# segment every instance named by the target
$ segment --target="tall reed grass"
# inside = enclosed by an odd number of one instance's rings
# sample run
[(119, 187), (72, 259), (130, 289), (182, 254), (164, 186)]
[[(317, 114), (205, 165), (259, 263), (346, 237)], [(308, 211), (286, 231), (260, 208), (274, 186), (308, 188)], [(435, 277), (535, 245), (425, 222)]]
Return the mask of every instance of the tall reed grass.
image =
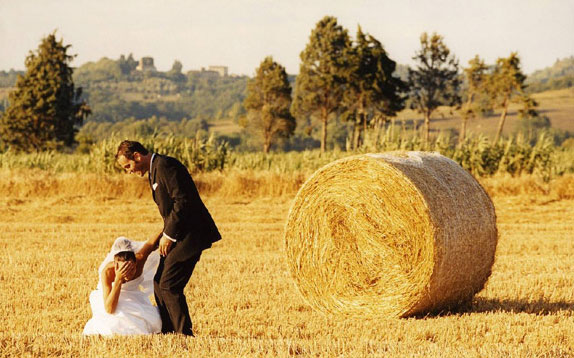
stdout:
[[(521, 135), (514, 136), (495, 144), (486, 137), (481, 135), (469, 138), (462, 143), (454, 143), (454, 137), (440, 134), (428, 147), (415, 136), (405, 136), (390, 127), (378, 134), (369, 133), (365, 136), (363, 145), (356, 151), (333, 150), (322, 154), (317, 150), (310, 150), (298, 152), (254, 153), (231, 151), (226, 142), (219, 142), (213, 134), (208, 138), (184, 138), (173, 136), (164, 137), (154, 136), (135, 138), (152, 151), (175, 157), (181, 160), (192, 173), (231, 170), (267, 171), (280, 174), (300, 172), (309, 173), (328, 163), (346, 156), (368, 152), (382, 152), (398, 150), (427, 150), (436, 151), (454, 160), (476, 177), (490, 176), (496, 174), (509, 174), (513, 176), (532, 174), (540, 177), (547, 181), (552, 177), (574, 172), (574, 149), (556, 148), (551, 137), (542, 132), (533, 145)], [(99, 174), (121, 172), (114, 159), (118, 144), (123, 140), (113, 136), (93, 145), (88, 154), (68, 154), (52, 151), (24, 154), (9, 152), (0, 153), (0, 169), (40, 169), (58, 173), (67, 172), (94, 173)]]

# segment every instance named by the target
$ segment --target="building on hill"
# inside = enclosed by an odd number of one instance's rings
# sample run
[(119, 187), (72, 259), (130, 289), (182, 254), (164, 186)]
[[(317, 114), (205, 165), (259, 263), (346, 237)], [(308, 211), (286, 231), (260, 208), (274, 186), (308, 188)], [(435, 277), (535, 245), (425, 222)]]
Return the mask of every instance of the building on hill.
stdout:
[(219, 73), (219, 76), (224, 77), (226, 77), (228, 74), (228, 67), (226, 66), (209, 66), (208, 69), (208, 71), (213, 71)]
[(228, 67), (226, 66), (210, 66), (206, 69), (202, 66), (201, 70), (191, 70), (190, 72), (194, 74), (200, 75), (204, 77), (216, 78), (219, 77), (227, 77), (228, 75)]
[(153, 57), (142, 57), (139, 62), (138, 67), (137, 65), (136, 70), (143, 72), (155, 72), (157, 71), (154, 65), (154, 61)]

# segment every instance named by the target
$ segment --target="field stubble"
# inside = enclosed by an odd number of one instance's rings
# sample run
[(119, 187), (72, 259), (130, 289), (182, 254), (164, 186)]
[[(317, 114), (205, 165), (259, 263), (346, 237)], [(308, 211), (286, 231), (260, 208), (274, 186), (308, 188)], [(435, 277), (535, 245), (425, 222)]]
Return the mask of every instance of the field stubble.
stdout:
[(1, 199), (0, 242), (0, 314), (3, 320), (0, 330), (0, 356), (162, 356), (275, 357), (299, 356), (308, 357), (410, 356), (431, 357), (537, 356), (574, 357), (574, 239), (574, 201), (568, 176), (560, 186), (566, 194), (560, 194), (555, 182), (546, 186), (532, 178), (499, 178), (483, 181), (496, 206), (500, 236), (493, 273), (484, 290), (477, 295), (472, 305), (455, 312), (421, 318), (401, 319), (374, 318), (358, 319), (323, 315), (312, 310), (299, 295), (287, 269), (283, 248), (283, 228), (294, 193), (307, 174), (277, 177), (272, 174), (212, 174), (196, 178), (205, 201), (223, 235), (223, 240), (204, 253), (186, 290), (197, 338), (191, 339), (173, 335), (123, 338), (83, 338), (80, 333), (91, 314), (87, 296), (97, 283), (97, 268), (115, 237), (122, 235), (142, 241), (161, 227), (161, 220), (149, 193), (146, 180), (123, 176), (53, 175), (43, 172), (3, 173), (0, 186), (5, 194)]

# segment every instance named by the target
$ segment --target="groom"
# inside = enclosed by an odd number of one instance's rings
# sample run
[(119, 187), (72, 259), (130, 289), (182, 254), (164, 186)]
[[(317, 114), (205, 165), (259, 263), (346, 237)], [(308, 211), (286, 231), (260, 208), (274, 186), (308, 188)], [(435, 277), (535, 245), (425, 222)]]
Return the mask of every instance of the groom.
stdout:
[(176, 332), (193, 336), (192, 325), (185, 296), (183, 291), (190, 278), (203, 250), (211, 247), (212, 243), (222, 239), (211, 216), (201, 200), (195, 185), (186, 167), (176, 159), (150, 152), (138, 142), (125, 140), (119, 145), (116, 156), (117, 163), (128, 173), (143, 176), (147, 173), (154, 200), (164, 221), (164, 227), (160, 234), (159, 249), (161, 259), (154, 280), (154, 291), (162, 322), (162, 333)]

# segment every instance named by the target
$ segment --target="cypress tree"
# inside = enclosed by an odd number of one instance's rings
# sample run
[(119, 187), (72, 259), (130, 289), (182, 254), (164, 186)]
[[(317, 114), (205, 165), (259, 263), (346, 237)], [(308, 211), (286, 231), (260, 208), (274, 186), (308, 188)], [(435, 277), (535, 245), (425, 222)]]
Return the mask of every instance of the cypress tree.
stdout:
[(9, 94), (9, 106), (0, 121), (0, 132), (4, 143), (17, 150), (29, 151), (58, 148), (73, 145), (76, 129), (91, 112), (88, 106), (82, 99), (82, 88), (75, 88), (72, 77), (73, 71), (69, 64), (75, 56), (66, 54), (71, 45), (64, 45), (61, 39), (57, 42), (55, 32), (43, 38), (36, 52), (30, 52), (25, 61), (26, 73), (18, 78), (15, 90)]
[(360, 132), (366, 129), (368, 121), (376, 117), (384, 119), (395, 116), (397, 112), (404, 108), (404, 97), (400, 94), (406, 90), (406, 85), (400, 78), (392, 76), (396, 68), (396, 62), (389, 58), (381, 43), (375, 38), (368, 34), (364, 34), (359, 26), (351, 55), (352, 71), (349, 77), (349, 81), (345, 95), (346, 118), (354, 120), (353, 147), (357, 148), (360, 143)]
[(291, 102), (291, 87), (284, 67), (274, 61), (272, 57), (266, 57), (261, 63), (256, 71), (256, 75), (253, 79), (249, 81), (247, 89), (247, 96), (244, 101), (244, 106), (248, 112), (246, 125), (262, 136), (263, 140), (263, 152), (268, 153), (271, 147), (278, 137), (288, 137), (293, 134), (296, 124), (295, 120), (290, 112)]
[(412, 57), (417, 63), (417, 67), (415, 70), (409, 69), (408, 79), (410, 90), (411, 108), (416, 110), (424, 116), (425, 131), (424, 140), (427, 147), (430, 143), (430, 122), (432, 114), (440, 105), (451, 106), (460, 104), (460, 97), (458, 93), (458, 88), (460, 84), (460, 80), (458, 77), (458, 62), (443, 41), (443, 37), (435, 33), (429, 37), (427, 33), (423, 33), (420, 38), (421, 49)]
[(524, 91), (526, 87), (525, 83), (526, 77), (522, 72), (520, 66), (520, 59), (517, 53), (512, 52), (508, 58), (498, 58), (493, 72), (489, 79), (490, 92), (492, 96), (495, 106), (500, 107), (502, 110), (494, 142), (497, 143), (501, 137), (506, 117), (508, 112), (508, 108), (511, 102), (523, 101), (525, 95)]
[(477, 54), (473, 59), (469, 60), (469, 67), (464, 69), (464, 75), (465, 73), (467, 87), (466, 92), (466, 103), (462, 106), (461, 117), (461, 130), (459, 136), (459, 144), (463, 143), (466, 137), (466, 131), (468, 119), (476, 117), (476, 113), (481, 109), (477, 105), (477, 97), (484, 96), (487, 90), (486, 86), (487, 72), (488, 68), (480, 57)]
[(296, 80), (292, 111), (298, 118), (306, 118), (310, 117), (318, 119), (322, 126), (321, 137), (321, 152), (326, 151), (327, 131), (327, 122), (343, 110), (341, 105), (351, 69), (350, 59), (351, 43), (346, 29), (339, 25), (334, 17), (327, 16), (320, 20), (312, 31), (309, 42), (300, 55), (301, 61), (299, 73)]

